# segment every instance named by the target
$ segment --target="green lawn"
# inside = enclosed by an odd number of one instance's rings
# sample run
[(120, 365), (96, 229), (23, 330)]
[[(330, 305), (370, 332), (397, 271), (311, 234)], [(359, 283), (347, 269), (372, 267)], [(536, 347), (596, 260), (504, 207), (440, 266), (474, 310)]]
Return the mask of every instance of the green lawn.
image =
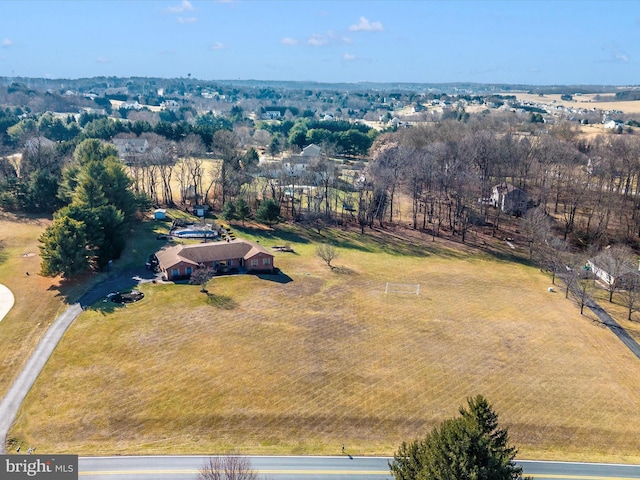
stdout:
[[(290, 243), (295, 253), (275, 252), (275, 264), (284, 273), (278, 279), (254, 276), (217, 277), (208, 284), (213, 302), (196, 286), (149, 284), (140, 287), (146, 297), (139, 303), (117, 308), (101, 303), (83, 313), (71, 327), (27, 399), (10, 436), (43, 451), (89, 454), (238, 452), (272, 454), (339, 454), (342, 442), (351, 454), (391, 454), (401, 442), (424, 434), (441, 420), (452, 416), (469, 395), (484, 394), (495, 407), (524, 458), (640, 461), (640, 363), (612, 334), (558, 293), (548, 293), (549, 278), (527, 265), (453, 249), (444, 240), (406, 236), (401, 230), (382, 233), (336, 230), (317, 232), (285, 226), (273, 230), (233, 225), (236, 236), (256, 240), (266, 247)], [(340, 253), (332, 271), (313, 253), (318, 242), (334, 241)], [(420, 295), (384, 295), (385, 282), (421, 284)]]

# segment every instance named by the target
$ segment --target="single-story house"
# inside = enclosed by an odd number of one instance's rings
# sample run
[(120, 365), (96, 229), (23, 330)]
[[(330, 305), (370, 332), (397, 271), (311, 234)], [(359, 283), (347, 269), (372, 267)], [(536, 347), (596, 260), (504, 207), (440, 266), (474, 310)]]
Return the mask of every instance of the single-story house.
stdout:
[(504, 212), (510, 215), (523, 215), (527, 210), (529, 200), (527, 194), (522, 190), (509, 183), (503, 183), (493, 187), (491, 199), (491, 203), (495, 208), (499, 208)]
[[(587, 261), (587, 266), (596, 278), (607, 286), (613, 286), (616, 288), (624, 288), (628, 278), (631, 276), (638, 276), (640, 272), (636, 265), (628, 264), (619, 265), (612, 257), (605, 254), (600, 254)], [(637, 279), (634, 280), (633, 284), (637, 284)]]
[(267, 272), (272, 273), (274, 268), (273, 255), (260, 245), (244, 240), (236, 239), (226, 242), (215, 242), (187, 245), (178, 245), (163, 249), (155, 253), (159, 263), (159, 268), (163, 273), (166, 280), (187, 279), (197, 268), (212, 268), (216, 270), (220, 269), (235, 268), (252, 272)]

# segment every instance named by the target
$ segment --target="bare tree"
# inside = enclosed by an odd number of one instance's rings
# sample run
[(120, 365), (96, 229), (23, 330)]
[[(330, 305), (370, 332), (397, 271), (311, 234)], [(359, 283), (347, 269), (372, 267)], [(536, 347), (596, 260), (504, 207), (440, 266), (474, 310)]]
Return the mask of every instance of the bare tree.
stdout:
[(628, 312), (627, 320), (631, 321), (633, 312), (638, 310), (638, 304), (640, 300), (640, 275), (638, 272), (634, 272), (625, 277), (623, 288), (620, 293), (624, 304)]
[[(593, 277), (590, 273), (585, 273), (584, 279), (582, 276), (575, 282), (575, 288), (572, 289), (573, 294), (576, 302), (580, 308), (580, 314), (583, 315), (584, 307), (588, 302), (591, 298), (591, 294), (595, 288), (595, 282)], [(575, 268), (574, 270), (574, 274), (578, 274)]]
[(335, 259), (339, 257), (339, 254), (337, 250), (334, 245), (328, 244), (321, 244), (316, 247), (316, 255), (326, 262), (326, 264), (331, 268), (331, 262)]
[(201, 468), (195, 480), (257, 480), (258, 476), (257, 472), (251, 468), (250, 462), (248, 458), (233, 454), (222, 456), (211, 457)]

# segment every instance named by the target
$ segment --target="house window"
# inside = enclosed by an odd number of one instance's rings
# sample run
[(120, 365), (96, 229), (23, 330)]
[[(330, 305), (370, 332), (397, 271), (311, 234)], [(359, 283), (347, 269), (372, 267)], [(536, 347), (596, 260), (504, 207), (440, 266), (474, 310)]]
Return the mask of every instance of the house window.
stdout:
[(270, 265), (271, 263), (270, 258), (268, 257), (264, 257), (263, 260), (263, 265)]
[(191, 275), (192, 273), (192, 267), (187, 267), (186, 270), (186, 275)]
[(255, 259), (251, 259), (251, 266), (254, 267), (258, 266), (259, 265), (258, 260), (256, 257)]
[(180, 276), (179, 275), (179, 270), (177, 269), (172, 269), (172, 277)]

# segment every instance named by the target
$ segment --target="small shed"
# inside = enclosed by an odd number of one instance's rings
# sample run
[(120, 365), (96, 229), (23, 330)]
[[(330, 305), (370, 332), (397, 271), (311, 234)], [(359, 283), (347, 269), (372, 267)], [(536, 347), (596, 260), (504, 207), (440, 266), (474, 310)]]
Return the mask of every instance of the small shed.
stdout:
[(193, 213), (195, 216), (202, 217), (206, 216), (207, 213), (209, 209), (210, 208), (206, 205), (194, 205), (193, 208)]
[(159, 209), (161, 208), (154, 210), (154, 219), (159, 220), (164, 220), (167, 218), (166, 215), (166, 209)]

